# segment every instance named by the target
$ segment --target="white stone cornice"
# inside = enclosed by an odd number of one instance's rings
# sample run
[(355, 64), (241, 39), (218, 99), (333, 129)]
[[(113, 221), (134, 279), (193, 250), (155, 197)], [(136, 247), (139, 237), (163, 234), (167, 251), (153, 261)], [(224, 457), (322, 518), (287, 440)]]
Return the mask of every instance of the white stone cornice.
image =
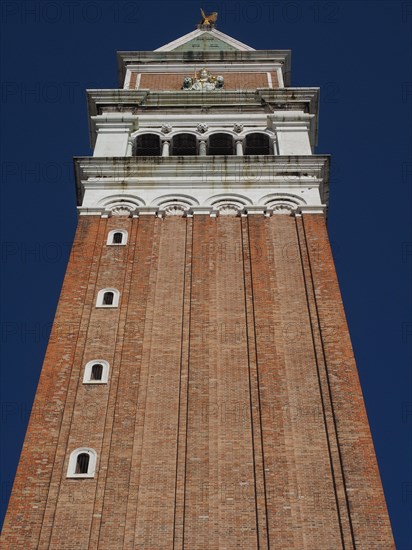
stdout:
[(244, 212), (248, 215), (265, 215), (267, 211), (267, 208), (264, 206), (256, 205), (254, 206), (247, 206), (244, 208)]
[(257, 106), (261, 105), (261, 99), (268, 103), (281, 106), (286, 104), (305, 103), (309, 104), (309, 112), (313, 114), (317, 113), (319, 94), (319, 88), (310, 87), (304, 88), (290, 87), (281, 89), (259, 88), (255, 91), (237, 90), (224, 90), (214, 94), (209, 93), (205, 94), (197, 92), (171, 91), (131, 90), (121, 89), (91, 89), (87, 90), (89, 109), (89, 115), (98, 114), (97, 105), (139, 105), (144, 102), (150, 97), (155, 97), (158, 103), (172, 98), (181, 102), (182, 106), (186, 106), (188, 97), (192, 104), (196, 105), (196, 100), (199, 105), (218, 97), (221, 102), (231, 101), (240, 104), (243, 97), (245, 102), (254, 102)]
[(297, 209), (297, 213), (300, 214), (323, 214), (325, 213), (327, 209), (327, 205), (326, 204), (322, 204), (320, 205), (303, 205), (298, 207)]
[(210, 215), (212, 214), (214, 209), (213, 208), (212, 206), (195, 206), (190, 208), (190, 211), (192, 215)]
[(130, 157), (114, 158), (80, 157), (74, 159), (79, 172), (80, 179), (90, 179), (97, 182), (103, 179), (109, 179), (112, 183), (128, 180), (137, 182), (144, 178), (148, 181), (158, 178), (190, 178), (194, 180), (199, 180), (199, 184), (208, 185), (214, 179), (220, 179), (224, 182), (228, 179), (236, 179), (247, 183), (251, 185), (258, 180), (268, 180), (269, 185), (271, 177), (280, 177), (290, 181), (304, 179), (324, 179), (329, 157), (328, 155), (279, 156), (251, 156), (239, 157), (235, 156), (215, 157), (211, 156), (203, 157), (190, 156), (186, 157)]
[(159, 209), (159, 207), (155, 206), (140, 206), (136, 208), (139, 215), (155, 215), (158, 213)]
[(148, 213), (162, 215), (187, 215), (211, 212), (211, 215), (230, 215), (234, 213), (281, 214), (300, 208), (299, 212), (323, 212), (327, 200), (328, 178), (328, 156), (294, 156), (167, 157), (79, 158), (75, 160), (76, 178), (81, 201), (80, 214), (96, 214), (129, 211), (133, 216)]
[(138, 116), (127, 113), (107, 113), (103, 115), (96, 115), (90, 117), (91, 122), (95, 125), (96, 129), (109, 128), (117, 128), (132, 131), (137, 128), (138, 120)]

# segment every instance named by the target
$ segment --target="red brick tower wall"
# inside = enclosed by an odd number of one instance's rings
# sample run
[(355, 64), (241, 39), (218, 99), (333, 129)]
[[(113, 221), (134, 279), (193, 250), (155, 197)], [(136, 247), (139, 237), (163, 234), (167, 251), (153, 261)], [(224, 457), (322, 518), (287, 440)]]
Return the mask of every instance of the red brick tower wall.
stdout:
[[(266, 88), (270, 87), (279, 88), (277, 73), (273, 71), (270, 73), (271, 83), (271, 87), (269, 81), (267, 72), (252, 72), (248, 73), (232, 72), (219, 72), (220, 75), (224, 77), (224, 90), (238, 90), (262, 88)], [(142, 73), (140, 79), (139, 88), (163, 91), (164, 90), (181, 90), (184, 79), (189, 73)], [(136, 71), (131, 74), (128, 89), (136, 89), (138, 80)]]
[[(11, 550), (26, 549), (144, 548), (148, 549), (255, 548), (319, 549), (356, 548), (368, 550), (394, 548), (392, 536), (323, 215), (212, 218), (198, 214), (191, 218), (142, 216), (135, 218), (81, 216), (61, 295), (3, 531), (3, 547)], [(94, 479), (66, 479), (69, 452), (84, 445), (97, 451), (97, 467)], [(111, 363), (108, 385), (83, 385), (84, 364), (98, 357)], [(97, 291), (107, 286), (120, 290), (120, 306), (115, 309), (95, 308)], [(126, 246), (106, 246), (107, 234), (111, 229), (127, 229), (130, 237)]]

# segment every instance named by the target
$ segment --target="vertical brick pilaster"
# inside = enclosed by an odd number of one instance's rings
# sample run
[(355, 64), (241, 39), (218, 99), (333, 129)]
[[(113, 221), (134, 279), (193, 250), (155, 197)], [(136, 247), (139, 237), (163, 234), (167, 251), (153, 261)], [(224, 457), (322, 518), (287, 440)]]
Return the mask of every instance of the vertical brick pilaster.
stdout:
[(160, 228), (159, 257), (154, 302), (153, 323), (151, 333), (151, 340), (145, 405), (141, 463), (136, 516), (135, 548), (145, 548), (168, 549), (173, 546), (173, 533), (179, 410), (179, 394), (181, 359), (182, 327), (185, 263), (186, 233), (186, 219), (177, 217), (170, 217), (156, 220)]
[[(216, 328), (215, 315), (216, 300), (215, 295), (215, 272), (216, 268), (213, 248), (215, 240), (216, 225), (211, 225), (208, 217), (200, 215), (193, 218), (192, 278), (190, 337), (188, 383), (188, 400), (185, 499), (184, 530), (184, 548), (200, 548), (206, 539), (210, 547), (218, 548), (219, 542), (218, 494), (218, 479), (216, 470), (211, 463), (211, 457), (216, 457), (218, 452), (216, 430), (209, 440), (209, 432), (216, 423), (216, 385), (215, 380), (216, 357), (215, 332)], [(213, 529), (208, 528), (213, 520)]]
[(56, 494), (51, 485), (52, 475), (58, 442), (60, 438), (64, 411), (69, 399), (69, 383), (79, 343), (85, 338), (84, 327), (81, 323), (89, 281), (92, 276), (93, 258), (101, 252), (97, 242), (100, 219), (82, 217), (79, 221), (53, 325), (19, 464), (3, 528), (2, 541), (4, 546), (12, 550), (24, 547), (30, 549), (40, 547), (40, 533), (43, 526), (50, 529), (46, 513), (47, 503), (52, 499), (56, 500)]
[(356, 548), (395, 549), (373, 445), (344, 311), (324, 218), (318, 215), (303, 215), (303, 226), (308, 249), (319, 323), (328, 375), (343, 469)]
[[(353, 533), (348, 505), (345, 481), (342, 470), (341, 457), (337, 435), (332, 401), (330, 391), (330, 382), (326, 368), (325, 359), (321, 336), (312, 276), (302, 218), (298, 216), (296, 220), (300, 254), (304, 276), (312, 336), (316, 359), (316, 365), (321, 395), (321, 408), (319, 412), (323, 415), (328, 444), (328, 450), (335, 491), (337, 508), (342, 539), (343, 548), (354, 548)], [(318, 501), (321, 501), (320, 492)]]
[(254, 295), (252, 283), (251, 264), (251, 247), (249, 239), (248, 224), (247, 218), (242, 218), (242, 255), (244, 274), (245, 301), (248, 354), (249, 376), (250, 400), (252, 419), (253, 453), (255, 488), (256, 520), (258, 545), (259, 549), (269, 548), (267, 509), (267, 496), (265, 478), (265, 465), (263, 451), (262, 420), (261, 416), (260, 383), (256, 347), (256, 330), (254, 306)]
[[(218, 436), (218, 455), (211, 457), (218, 474), (219, 538), (219, 548), (232, 547), (253, 549), (257, 547), (256, 504), (256, 486), (255, 482), (249, 372), (242, 245), (241, 217), (221, 216), (216, 219), (210, 218), (208, 223), (217, 225), (216, 240), (214, 245), (216, 268), (216, 368), (216, 378), (209, 380), (210, 388), (214, 387), (216, 394), (216, 409), (209, 412), (211, 416), (217, 416), (217, 433), (209, 431), (209, 439)], [(208, 529), (212, 529), (212, 522)]]
[(188, 404), (188, 380), (190, 339), (192, 283), (192, 266), (193, 236), (193, 218), (187, 218), (186, 235), (185, 270), (184, 288), (182, 334), (181, 365), (179, 396), (179, 419), (176, 476), (175, 508), (174, 527), (174, 538), (173, 543), (176, 550), (184, 548), (184, 527), (185, 505), (186, 468), (187, 446)]

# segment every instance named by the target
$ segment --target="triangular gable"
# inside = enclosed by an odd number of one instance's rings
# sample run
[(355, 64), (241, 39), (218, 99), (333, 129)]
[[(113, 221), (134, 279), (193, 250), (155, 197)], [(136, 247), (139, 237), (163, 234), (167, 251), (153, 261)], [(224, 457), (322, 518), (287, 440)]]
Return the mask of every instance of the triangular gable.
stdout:
[(254, 51), (254, 49), (215, 29), (208, 30), (196, 29), (196, 30), (181, 37), (153, 51), (237, 51)]

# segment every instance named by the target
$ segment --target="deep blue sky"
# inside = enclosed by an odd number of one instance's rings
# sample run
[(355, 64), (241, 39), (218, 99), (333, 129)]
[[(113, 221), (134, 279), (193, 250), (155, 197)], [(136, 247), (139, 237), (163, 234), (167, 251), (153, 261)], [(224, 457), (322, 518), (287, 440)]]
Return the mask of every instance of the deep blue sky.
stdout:
[[(411, 130), (412, 83), (410, 30), (412, 19), (412, 4), (399, 1), (294, 2), (282, 1), (203, 2), (204, 10), (219, 11), (218, 29), (258, 49), (292, 49), (292, 86), (321, 86), (320, 127), (318, 153), (331, 153), (332, 165), (329, 229), (344, 302), (395, 537), (400, 550), (412, 549), (410, 519), (412, 503), (411, 450), (412, 403), (411, 390), (411, 290), (412, 244), (410, 211), (412, 179)], [(199, 17), (199, 2), (87, 1), (36, 1), (24, 2), (3, 0), (1, 117), (2, 159), (1, 169), (2, 225), (2, 384), (1, 409), (2, 515), (11, 487), (75, 229), (76, 217), (72, 156), (90, 154), (85, 88), (118, 88), (115, 50), (152, 50), (194, 29)]]

